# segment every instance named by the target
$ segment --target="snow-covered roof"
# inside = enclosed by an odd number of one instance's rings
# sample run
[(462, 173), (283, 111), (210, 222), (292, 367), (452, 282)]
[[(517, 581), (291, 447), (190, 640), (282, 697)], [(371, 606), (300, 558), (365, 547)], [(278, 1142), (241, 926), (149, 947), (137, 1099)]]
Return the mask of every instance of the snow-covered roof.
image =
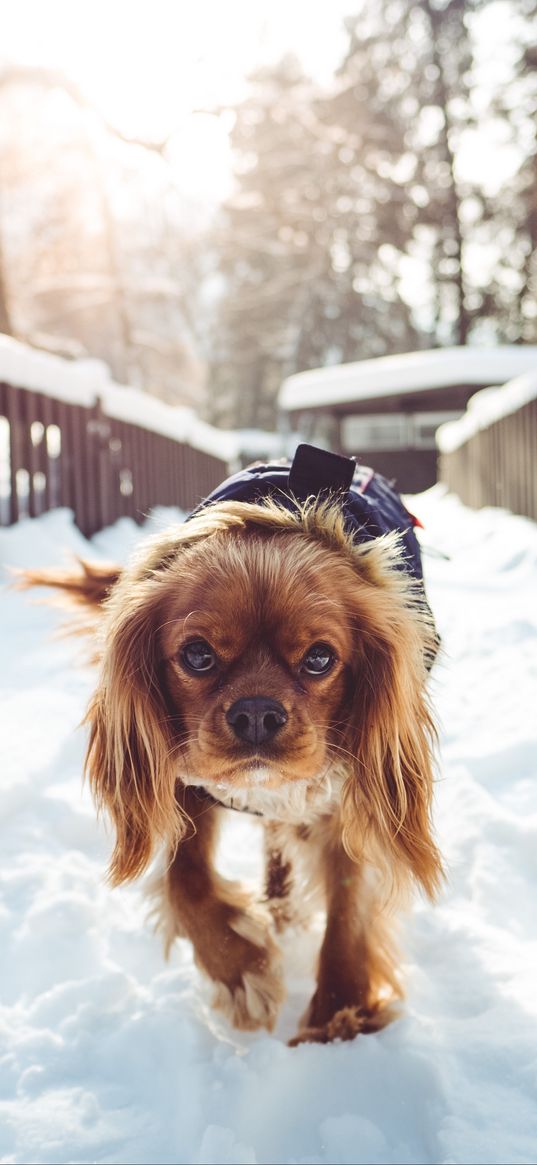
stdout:
[(100, 401), (105, 415), (131, 423), (173, 439), (186, 442), (193, 447), (229, 462), (238, 456), (241, 448), (237, 433), (214, 428), (198, 418), (192, 409), (168, 405), (152, 395), (131, 387), (118, 385), (112, 380), (109, 368), (104, 362), (95, 359), (69, 360), (33, 348), (5, 335), (0, 335), (0, 381), (24, 389), (43, 393), (57, 400), (89, 407)]
[(528, 402), (537, 398), (537, 366), (534, 371), (520, 376), (500, 387), (492, 387), (484, 389), (473, 396), (468, 403), (466, 412), (458, 420), (444, 424), (437, 430), (436, 437), (437, 445), (441, 452), (448, 453), (458, 448), (474, 435), (502, 418), (516, 411)]
[(515, 346), (455, 347), (412, 352), (301, 372), (284, 380), (279, 393), (279, 408), (290, 412), (314, 407), (362, 401), (408, 392), (416, 392), (458, 385), (488, 386), (502, 384), (513, 377), (537, 368), (537, 345)]

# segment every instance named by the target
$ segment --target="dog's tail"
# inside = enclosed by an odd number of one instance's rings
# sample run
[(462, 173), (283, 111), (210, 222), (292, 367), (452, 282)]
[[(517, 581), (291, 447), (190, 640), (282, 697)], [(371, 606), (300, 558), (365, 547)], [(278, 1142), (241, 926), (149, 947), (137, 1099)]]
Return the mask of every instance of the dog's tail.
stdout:
[(65, 607), (82, 609), (87, 613), (98, 611), (109, 596), (121, 573), (121, 567), (94, 563), (78, 558), (78, 570), (57, 568), (45, 569), (27, 569), (14, 571), (15, 585), (22, 590), (41, 586), (61, 592), (60, 604)]

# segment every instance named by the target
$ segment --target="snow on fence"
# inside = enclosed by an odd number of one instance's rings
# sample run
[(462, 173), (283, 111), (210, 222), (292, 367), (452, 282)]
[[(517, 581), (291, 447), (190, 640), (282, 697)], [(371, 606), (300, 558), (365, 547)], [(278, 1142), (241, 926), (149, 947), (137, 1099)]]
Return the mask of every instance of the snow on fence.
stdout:
[(457, 421), (442, 426), (437, 432), (437, 443), (440, 451), (439, 476), (464, 503), (476, 508), (488, 505), (499, 506), (537, 521), (537, 371), (519, 377), (500, 388), (485, 389), (471, 398), (466, 413)]
[(234, 454), (231, 435), (211, 428), (198, 420), (190, 409), (173, 408), (139, 391), (111, 383), (107, 367), (98, 361), (70, 362), (33, 350), (6, 337), (0, 337), (0, 525), (9, 525), (26, 516), (35, 517), (60, 505), (72, 508), (79, 528), (87, 537), (125, 515), (139, 522), (154, 505), (173, 505), (188, 510), (221, 481)]

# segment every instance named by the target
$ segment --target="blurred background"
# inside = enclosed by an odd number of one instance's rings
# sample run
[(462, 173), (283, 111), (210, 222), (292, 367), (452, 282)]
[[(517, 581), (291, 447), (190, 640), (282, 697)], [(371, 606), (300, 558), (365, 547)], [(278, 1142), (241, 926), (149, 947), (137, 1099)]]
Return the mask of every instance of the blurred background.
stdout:
[(3, 6), (0, 82), (0, 331), (62, 355), (102, 357), (117, 378), (175, 404), (193, 404), (217, 425), (272, 427), (281, 379), (302, 369), (420, 348), (467, 343), (537, 341), (535, 240), (537, 235), (536, 133), (537, 59), (534, 0), (316, 0), (282, 0), (125, 3), (20, 0)]
[[(225, 429), (276, 429), (279, 386), (290, 376), (309, 369), (441, 347), (537, 344), (536, 0), (355, 0), (228, 0), (108, 2), (20, 0), (3, 4), (0, 56), (0, 332), (39, 350), (71, 360), (104, 360), (113, 379), (170, 405), (191, 408), (207, 423)], [(437, 420), (448, 418), (454, 402), (437, 405)], [(494, 382), (488, 373), (472, 385)]]

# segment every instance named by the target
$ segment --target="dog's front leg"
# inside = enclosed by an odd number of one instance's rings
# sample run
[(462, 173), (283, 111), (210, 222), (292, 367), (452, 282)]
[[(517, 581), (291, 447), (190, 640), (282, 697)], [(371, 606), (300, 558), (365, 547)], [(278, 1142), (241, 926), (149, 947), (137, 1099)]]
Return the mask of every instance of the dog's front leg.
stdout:
[(270, 933), (270, 921), (241, 886), (223, 879), (213, 867), (219, 817), (224, 813), (210, 801), (185, 788), (183, 807), (193, 823), (190, 833), (180, 842), (167, 870), (164, 883), (166, 917), (170, 934), (186, 937), (192, 942), (196, 962), (215, 985), (214, 1005), (223, 1010), (234, 1025), (244, 1031), (262, 1027), (272, 1029), (284, 994), (278, 949)]
[(367, 871), (349, 858), (339, 842), (325, 839), (321, 849), (325, 872), (327, 919), (326, 929), (320, 953), (316, 991), (301, 1022), (301, 1027), (291, 1045), (306, 1041), (327, 1042), (336, 1039), (351, 1039), (361, 1032), (372, 1032), (386, 1025), (394, 1016), (393, 1002), (400, 994), (393, 956), (388, 942), (386, 919), (379, 908), (373, 888), (368, 883)]

